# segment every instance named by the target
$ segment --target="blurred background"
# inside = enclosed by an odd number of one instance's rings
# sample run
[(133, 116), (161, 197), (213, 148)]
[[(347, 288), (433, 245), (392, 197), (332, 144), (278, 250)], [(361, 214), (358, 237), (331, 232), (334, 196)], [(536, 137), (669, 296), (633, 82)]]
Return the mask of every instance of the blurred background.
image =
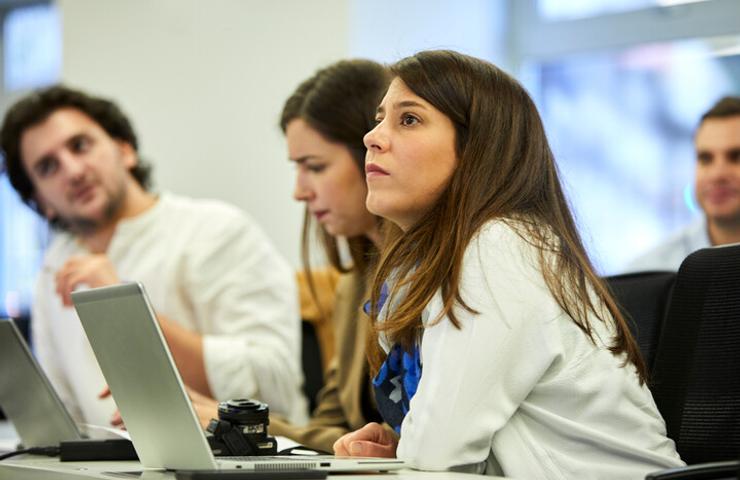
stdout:
[[(540, 108), (579, 227), (600, 274), (620, 273), (627, 262), (698, 216), (692, 189), (694, 162), (692, 136), (700, 115), (723, 95), (740, 93), (740, 2), (736, 0), (404, 0), (209, 0), (74, 0), (40, 1), (0, 0), (1, 81), (0, 114), (27, 92), (59, 81), (116, 100), (131, 118), (139, 134), (143, 156), (154, 165), (155, 188), (193, 196), (224, 199), (244, 209), (262, 225), (284, 255), (299, 268), (299, 234), (303, 208), (291, 198), (294, 174), (277, 121), (284, 100), (302, 80), (321, 67), (344, 57), (362, 57), (391, 62), (422, 49), (450, 48), (493, 61), (519, 79), (529, 89)], [(0, 177), (0, 316), (25, 317), (30, 303), (33, 281), (49, 236), (42, 222), (19, 201), (4, 175)]]

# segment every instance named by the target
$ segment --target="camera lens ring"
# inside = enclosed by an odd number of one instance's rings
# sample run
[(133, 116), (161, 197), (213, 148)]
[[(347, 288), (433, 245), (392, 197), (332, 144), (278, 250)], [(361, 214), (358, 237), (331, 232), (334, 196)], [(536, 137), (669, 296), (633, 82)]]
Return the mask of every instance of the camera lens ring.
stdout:
[(243, 399), (232, 399), (218, 403), (218, 415), (219, 419), (233, 423), (248, 425), (262, 424), (269, 425), (269, 407), (264, 403), (254, 400), (241, 398)]

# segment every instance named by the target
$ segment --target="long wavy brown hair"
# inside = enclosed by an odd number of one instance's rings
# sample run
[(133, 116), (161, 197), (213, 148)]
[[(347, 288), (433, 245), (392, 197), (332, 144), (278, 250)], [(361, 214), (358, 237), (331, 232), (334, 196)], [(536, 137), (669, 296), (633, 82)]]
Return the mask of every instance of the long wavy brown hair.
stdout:
[[(422, 312), (437, 290), (441, 291), (444, 307), (437, 321), (446, 315), (458, 329), (460, 324), (453, 308), (456, 304), (473, 313), (460, 294), (461, 271), (465, 249), (481, 226), (494, 219), (516, 219), (516, 233), (539, 250), (539, 265), (547, 285), (559, 305), (593, 342), (594, 338), (590, 317), (615, 326), (616, 334), (609, 348), (614, 355), (626, 354), (626, 361), (635, 365), (641, 383), (647, 379), (646, 369), (637, 345), (623, 316), (605, 284), (596, 273), (586, 253), (561, 186), (555, 161), (536, 107), (525, 89), (514, 79), (490, 63), (452, 51), (425, 51), (404, 59), (391, 67), (391, 72), (411, 90), (449, 118), (455, 127), (458, 164), (447, 186), (434, 206), (412, 227), (404, 232), (396, 226), (386, 226), (384, 244), (372, 284), (371, 295), (373, 335), (367, 348), (372, 372), (377, 372), (385, 357), (377, 339), (380, 334), (408, 349), (420, 338)], [(388, 301), (398, 297), (392, 315), (379, 322), (377, 307), (383, 282), (392, 277), (400, 280), (392, 285)], [(399, 295), (399, 289), (405, 286), (407, 294)]]
[[(300, 118), (328, 140), (347, 147), (363, 177), (365, 173), (364, 164), (366, 149), (363, 142), (364, 135), (373, 128), (376, 108), (385, 92), (390, 81), (390, 74), (384, 66), (371, 60), (356, 59), (340, 61), (321, 69), (300, 84), (286, 101), (281, 114), (280, 126), (284, 134), (290, 121)], [(364, 274), (368, 269), (369, 261), (377, 254), (377, 249), (366, 235), (347, 238), (352, 265), (343, 263), (338, 240), (314, 222), (306, 207), (303, 221), (301, 255), (311, 295), (317, 300), (316, 290), (311, 267), (310, 248), (312, 235), (317, 235), (328, 261), (337, 270), (344, 273), (354, 270)]]

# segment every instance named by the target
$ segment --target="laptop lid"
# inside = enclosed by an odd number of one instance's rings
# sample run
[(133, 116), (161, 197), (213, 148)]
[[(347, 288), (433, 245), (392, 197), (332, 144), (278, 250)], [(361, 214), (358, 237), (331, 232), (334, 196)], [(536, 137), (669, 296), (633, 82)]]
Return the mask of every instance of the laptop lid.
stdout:
[(270, 471), (291, 470), (299, 468), (338, 471), (370, 471), (398, 469), (404, 467), (404, 462), (397, 459), (365, 458), (345, 458), (329, 456), (294, 457), (234, 457), (230, 459), (214, 458), (183, 385), (151, 305), (142, 285), (131, 283), (71, 293), (72, 299), (90, 343), (117, 404), (143, 466), (181, 470), (235, 469)]
[(25, 448), (58, 445), (61, 441), (80, 440), (82, 436), (71, 416), (30, 351), (23, 337), (13, 321), (8, 319), (0, 319), (0, 406), (14, 426)]
[(97, 360), (115, 400), (141, 462), (146, 467), (178, 469), (216, 469), (215, 461), (188, 397), (184, 393), (183, 383), (171, 356), (151, 305), (140, 284), (132, 283), (77, 292), (72, 293), (73, 302)]

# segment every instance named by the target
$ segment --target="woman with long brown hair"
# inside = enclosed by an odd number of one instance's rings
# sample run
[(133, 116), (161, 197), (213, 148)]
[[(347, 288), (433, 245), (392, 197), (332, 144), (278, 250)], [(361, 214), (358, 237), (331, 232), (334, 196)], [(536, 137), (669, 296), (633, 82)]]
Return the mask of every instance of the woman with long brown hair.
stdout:
[(390, 221), (368, 303), (373, 325), (369, 355), (377, 403), (385, 421), (395, 429), (400, 439), (375, 423), (341, 438), (333, 447), (339, 455), (398, 456), (419, 469), (440, 470), (454, 467), (482, 473), (523, 478), (641, 478), (649, 471), (682, 465), (646, 384), (646, 371), (638, 349), (619, 310), (588, 259), (568, 207), (538, 112), (528, 94), (515, 80), (487, 62), (450, 51), (428, 51), (404, 59), (391, 68), (394, 79), (378, 109), (376, 127), (365, 136), (368, 210)]
[[(318, 403), (307, 426), (296, 426), (277, 416), (271, 415), (269, 434), (285, 436), (310, 448), (331, 452), (332, 445), (340, 436), (380, 417), (373, 403), (372, 391), (368, 379), (365, 346), (369, 325), (361, 309), (366, 289), (366, 277), (369, 263), (377, 254), (380, 238), (379, 219), (365, 208), (367, 189), (364, 176), (365, 147), (362, 139), (374, 124), (375, 109), (386, 89), (390, 78), (384, 66), (370, 60), (345, 60), (325, 67), (300, 84), (284, 105), (279, 125), (286, 136), (289, 157), (296, 165), (294, 198), (306, 204), (303, 230), (302, 255), (309, 286), (313, 290), (311, 255), (312, 233), (318, 235), (326, 257), (334, 268), (343, 273), (338, 283), (332, 314), (336, 343), (336, 353), (325, 374), (325, 385), (318, 395)], [(217, 402), (190, 392), (203, 427), (216, 415)], [(346, 238), (352, 262), (342, 261), (338, 237)]]

